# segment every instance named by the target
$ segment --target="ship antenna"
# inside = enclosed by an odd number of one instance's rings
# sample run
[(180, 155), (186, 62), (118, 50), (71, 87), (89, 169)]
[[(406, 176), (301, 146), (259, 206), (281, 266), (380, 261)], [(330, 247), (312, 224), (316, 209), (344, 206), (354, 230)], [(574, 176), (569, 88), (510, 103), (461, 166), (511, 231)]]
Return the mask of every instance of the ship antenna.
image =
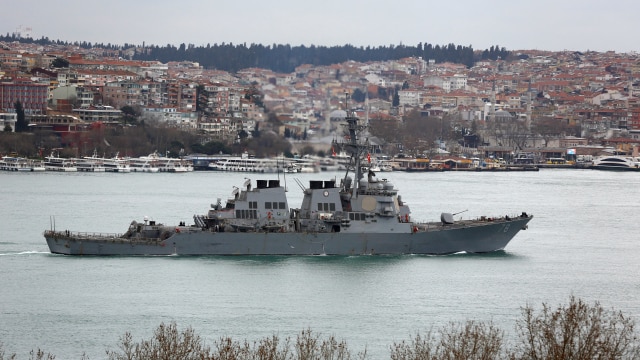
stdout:
[[(365, 145), (359, 143), (358, 135), (363, 131), (366, 125), (359, 125), (357, 116), (356, 116), (355, 111), (351, 111), (348, 107), (348, 93), (345, 93), (345, 108), (347, 115), (345, 119), (348, 132), (349, 140), (346, 147), (351, 155), (351, 159), (353, 160), (354, 182), (352, 189), (352, 197), (357, 195), (357, 191), (359, 184), (359, 182), (363, 176), (360, 166), (361, 162), (361, 157), (364, 155)], [(348, 168), (345, 177), (345, 181), (350, 169)]]

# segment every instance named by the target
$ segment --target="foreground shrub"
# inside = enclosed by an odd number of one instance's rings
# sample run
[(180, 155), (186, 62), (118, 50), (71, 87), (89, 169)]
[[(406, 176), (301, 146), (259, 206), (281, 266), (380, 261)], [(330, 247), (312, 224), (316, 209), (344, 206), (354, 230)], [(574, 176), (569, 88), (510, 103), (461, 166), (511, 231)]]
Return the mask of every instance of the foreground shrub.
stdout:
[[(30, 359), (33, 360), (55, 360), (55, 356), (49, 353), (46, 353), (40, 349), (36, 350), (38, 351), (33, 351), (33, 349), (30, 353)], [(0, 342), (0, 360), (5, 360), (5, 354), (4, 347), (2, 342)], [(17, 355), (15, 354), (9, 354), (11, 355), (7, 355), (6, 359), (9, 360), (13, 360), (17, 359)], [(84, 360), (84, 355), (83, 358)]]
[(430, 331), (424, 338), (418, 334), (411, 342), (394, 343), (391, 349), (391, 360), (430, 360), (484, 359), (489, 360), (499, 359), (502, 355), (503, 332), (490, 323), (487, 324), (469, 321), (463, 325), (452, 323), (442, 329), (437, 335)]
[(567, 306), (560, 306), (554, 310), (548, 305), (544, 303), (540, 313), (535, 313), (533, 309), (529, 306), (522, 309), (523, 318), (517, 322), (516, 327), (520, 340), (511, 355), (512, 359), (629, 359), (640, 359), (640, 349), (639, 340), (634, 330), (634, 321), (626, 317), (620, 312), (604, 310), (598, 302), (591, 306), (572, 296)]
[[(215, 342), (212, 349), (204, 345), (203, 341), (190, 327), (180, 333), (175, 322), (168, 325), (162, 324), (155, 330), (153, 337), (149, 340), (144, 340), (139, 343), (133, 343), (131, 334), (127, 332), (120, 339), (119, 347), (120, 351), (107, 351), (107, 355), (110, 360), (216, 360), (220, 359), (229, 360), (251, 359), (286, 360), (300, 359), (313, 360), (347, 360), (352, 358), (345, 341), (338, 342), (333, 335), (327, 339), (322, 339), (310, 330), (304, 330), (298, 335), (295, 343), (291, 344), (291, 339), (287, 338), (282, 344), (277, 336), (268, 337), (252, 344), (245, 342), (238, 342), (228, 337), (224, 337)], [(366, 355), (361, 353), (360, 357), (364, 359)]]
[[(390, 348), (390, 360), (456, 360), (460, 359), (487, 360), (502, 359), (517, 360), (590, 360), (594, 359), (613, 360), (640, 360), (640, 340), (635, 331), (633, 320), (616, 311), (603, 309), (598, 302), (591, 306), (572, 296), (568, 305), (555, 308), (543, 303), (541, 311), (537, 312), (529, 305), (521, 309), (522, 318), (516, 321), (516, 335), (512, 344), (506, 344), (504, 332), (491, 323), (468, 321), (463, 324), (451, 323), (436, 331), (430, 331), (424, 336), (418, 334), (411, 340), (393, 344)], [(339, 341), (333, 336), (324, 338), (308, 329), (301, 332), (294, 340), (287, 338), (281, 342), (276, 334), (253, 343), (235, 341), (229, 337), (223, 337), (214, 342), (211, 347), (205, 345), (202, 339), (190, 327), (180, 332), (174, 322), (168, 325), (162, 324), (155, 330), (151, 339), (134, 342), (131, 334), (127, 331), (120, 339), (117, 351), (106, 351), (109, 360), (298, 360), (335, 360), (368, 359), (366, 350), (353, 356), (345, 341)], [(30, 353), (30, 360), (55, 360), (54, 355), (40, 351)], [(0, 360), (17, 360), (15, 353), (6, 357), (3, 346), (0, 342)], [(82, 359), (88, 359), (84, 354)]]

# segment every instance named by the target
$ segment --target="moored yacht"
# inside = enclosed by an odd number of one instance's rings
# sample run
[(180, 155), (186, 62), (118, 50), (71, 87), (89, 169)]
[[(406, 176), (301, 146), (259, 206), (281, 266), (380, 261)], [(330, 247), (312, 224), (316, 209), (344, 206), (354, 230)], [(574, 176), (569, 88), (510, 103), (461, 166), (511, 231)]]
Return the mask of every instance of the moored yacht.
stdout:
[(633, 171), (640, 171), (640, 159), (631, 156), (615, 155), (609, 156), (604, 156), (597, 158), (593, 161), (592, 169), (603, 170)]

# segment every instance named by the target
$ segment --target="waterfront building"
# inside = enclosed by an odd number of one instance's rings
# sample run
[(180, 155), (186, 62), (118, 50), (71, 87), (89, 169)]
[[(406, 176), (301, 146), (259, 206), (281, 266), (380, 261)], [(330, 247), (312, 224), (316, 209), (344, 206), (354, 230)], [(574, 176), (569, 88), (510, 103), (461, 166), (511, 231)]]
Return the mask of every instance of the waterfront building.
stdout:
[(48, 96), (48, 84), (35, 83), (27, 79), (17, 79), (7, 82), (0, 82), (0, 111), (7, 112), (11, 112), (15, 111), (15, 104), (18, 100), (22, 104), (25, 114), (42, 114), (46, 113)]

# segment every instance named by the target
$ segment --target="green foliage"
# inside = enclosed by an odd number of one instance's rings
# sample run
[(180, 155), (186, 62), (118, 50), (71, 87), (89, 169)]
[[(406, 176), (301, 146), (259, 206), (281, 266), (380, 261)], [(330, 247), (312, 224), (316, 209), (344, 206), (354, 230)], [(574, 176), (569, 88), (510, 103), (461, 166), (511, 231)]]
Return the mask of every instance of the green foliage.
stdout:
[(191, 145), (191, 149), (193, 153), (198, 153), (212, 155), (221, 154), (227, 154), (231, 153), (231, 149), (225, 144), (221, 142), (217, 141), (211, 141), (204, 144), (196, 143)]
[(316, 152), (313, 146), (307, 145), (306, 145), (301, 149), (300, 150), (300, 154), (301, 156), (308, 155), (314, 155)]
[(69, 61), (63, 58), (57, 57), (51, 62), (51, 67), (56, 68), (68, 68), (69, 66)]
[(242, 140), (244, 140), (248, 138), (249, 134), (246, 130), (243, 129), (238, 132), (238, 137)]
[(138, 120), (140, 116), (140, 113), (133, 107), (128, 105), (124, 105), (120, 110), (122, 111), (122, 120), (125, 125), (133, 125), (138, 124)]
[(250, 139), (243, 142), (235, 149), (234, 153), (241, 153), (244, 148), (257, 157), (275, 157), (291, 149), (291, 144), (285, 139), (272, 132), (263, 132), (259, 137)]
[(127, 115), (135, 117), (137, 117), (140, 115), (133, 107), (129, 105), (124, 105), (120, 110), (122, 111), (123, 115)]
[(351, 99), (356, 102), (360, 102), (360, 103), (365, 101), (366, 94), (360, 89), (358, 88), (356, 88), (351, 95)]
[(260, 137), (261, 133), (260, 129), (259, 128), (259, 122), (256, 122), (255, 125), (254, 129), (251, 133), (252, 137), (256, 138)]
[(14, 103), (15, 110), (17, 115), (17, 121), (15, 127), (16, 127), (15, 131), (18, 132), (24, 132), (28, 131), (28, 123), (26, 119), (24, 109), (20, 101), (19, 100)]
[[(475, 61), (482, 59), (505, 59), (512, 55), (504, 47), (494, 46), (475, 55), (472, 45), (464, 46), (451, 43), (444, 45), (434, 45), (422, 42), (412, 46), (402, 44), (398, 45), (357, 47), (349, 44), (333, 47), (310, 45), (292, 46), (288, 44), (274, 44), (270, 45), (254, 44), (245, 44), (224, 43), (200, 46), (181, 43), (178, 48), (170, 43), (164, 46), (152, 45), (144, 45), (147, 51), (134, 54), (134, 60), (156, 60), (166, 63), (172, 61), (195, 61), (207, 68), (235, 72), (243, 68), (257, 67), (285, 73), (293, 72), (298, 65), (307, 64), (318, 66), (335, 64), (351, 60), (361, 62), (394, 60), (409, 57), (420, 57), (438, 62), (452, 62), (472, 66)], [(0, 35), (0, 41), (30, 43), (36, 43), (42, 45), (74, 45), (85, 49), (100, 48), (116, 51), (119, 56), (127, 56), (124, 50), (137, 45), (125, 43), (120, 45), (102, 43), (54, 41), (44, 36), (40, 39), (20, 38), (14, 35), (6, 34), (6, 36)], [(68, 61), (55, 59), (55, 65), (59, 67), (68, 67)], [(336, 78), (341, 75), (336, 72)]]

